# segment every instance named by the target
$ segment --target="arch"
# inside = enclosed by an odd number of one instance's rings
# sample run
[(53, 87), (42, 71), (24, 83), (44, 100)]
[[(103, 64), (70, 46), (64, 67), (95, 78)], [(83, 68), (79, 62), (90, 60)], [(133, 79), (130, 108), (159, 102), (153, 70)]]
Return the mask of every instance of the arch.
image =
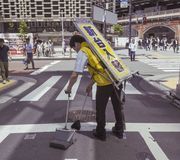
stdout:
[(176, 30), (173, 28), (168, 26), (162, 25), (155, 25), (151, 26), (145, 29), (143, 33), (143, 37), (145, 38), (148, 37), (152, 37), (150, 36), (154, 37), (158, 37), (161, 38), (165, 37), (169, 39), (171, 39), (175, 38)]

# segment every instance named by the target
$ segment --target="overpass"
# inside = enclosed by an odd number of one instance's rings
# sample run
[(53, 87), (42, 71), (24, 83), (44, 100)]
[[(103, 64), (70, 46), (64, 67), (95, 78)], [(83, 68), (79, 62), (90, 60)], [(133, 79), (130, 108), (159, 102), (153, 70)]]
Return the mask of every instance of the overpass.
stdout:
[[(142, 14), (144, 15), (133, 14), (132, 17), (132, 29), (136, 31), (139, 38), (147, 37), (151, 35), (152, 36), (168, 37), (173, 38), (177, 38), (180, 42), (180, 8), (176, 9), (174, 9), (162, 11), (152, 12)], [(123, 17), (120, 17), (118, 21), (118, 23), (124, 26), (130, 25), (129, 24), (129, 17), (127, 16)], [(146, 17), (146, 22), (143, 21), (143, 18)]]

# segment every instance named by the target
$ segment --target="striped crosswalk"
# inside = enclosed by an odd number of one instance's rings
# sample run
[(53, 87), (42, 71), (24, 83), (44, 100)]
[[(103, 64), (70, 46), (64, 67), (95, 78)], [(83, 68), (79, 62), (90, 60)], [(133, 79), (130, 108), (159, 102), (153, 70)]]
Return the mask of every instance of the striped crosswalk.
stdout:
[(139, 59), (139, 61), (140, 61), (156, 68), (165, 71), (163, 72), (168, 72), (172, 73), (173, 72), (179, 72), (180, 66), (180, 59)]
[(53, 76), (50, 78), (40, 86), (30, 93), (21, 99), (20, 101), (38, 101), (47, 91), (51, 89), (52, 86), (53, 88), (53, 85), (62, 77), (60, 76)]
[[(64, 86), (61, 86), (61, 89), (57, 88), (56, 87), (57, 92), (57, 96), (53, 99), (56, 101), (62, 101), (67, 100), (67, 96), (64, 91), (66, 89), (69, 82), (67, 78), (66, 77), (67, 81), (65, 84), (64, 81), (63, 75), (58, 75), (60, 76), (52, 76), (48, 78), (40, 85), (36, 87), (35, 87), (36, 85), (29, 82), (27, 82), (23, 84), (15, 89), (11, 91), (2, 97), (1, 95), (0, 99), (1, 98), (0, 104), (5, 103), (11, 99), (16, 96), (16, 97), (29, 89), (31, 90), (30, 92), (19, 99), (20, 102), (25, 102), (23, 101), (30, 102), (34, 102), (39, 101), (42, 97), (46, 95), (46, 93), (50, 93), (50, 90), (53, 89), (54, 85), (57, 84), (63, 84), (61, 83), (62, 81)], [(82, 84), (80, 83), (84, 83), (85, 79), (83, 79), (81, 75), (79, 75), (77, 80), (72, 89), (72, 93), (70, 99), (70, 100), (74, 100), (75, 98), (78, 93), (79, 87)], [(141, 91), (140, 91), (134, 87), (133, 86), (131, 83), (127, 83), (125, 93), (128, 94), (142, 94)], [(95, 100), (96, 89), (96, 85), (94, 85), (92, 91), (92, 100)], [(33, 87), (33, 90), (29, 88)]]

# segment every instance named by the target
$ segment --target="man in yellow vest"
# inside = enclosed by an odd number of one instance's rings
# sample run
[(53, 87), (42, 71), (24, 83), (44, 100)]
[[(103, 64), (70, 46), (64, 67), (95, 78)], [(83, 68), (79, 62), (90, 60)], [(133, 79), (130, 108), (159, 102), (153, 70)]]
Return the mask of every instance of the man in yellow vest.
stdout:
[(65, 91), (66, 95), (67, 94), (71, 93), (71, 90), (77, 79), (79, 74), (82, 74), (85, 66), (87, 65), (89, 73), (90, 73), (92, 77), (91, 81), (87, 87), (86, 92), (88, 95), (91, 91), (94, 84), (95, 83), (97, 84), (96, 101), (96, 118), (97, 126), (95, 130), (93, 130), (93, 135), (97, 138), (103, 141), (107, 140), (106, 139), (105, 120), (105, 110), (110, 96), (112, 98), (111, 99), (114, 111), (116, 121), (115, 125), (112, 129), (113, 134), (119, 138), (123, 138), (123, 116), (121, 110), (121, 104), (119, 99), (121, 92), (122, 86), (120, 86), (120, 89), (115, 91), (115, 89), (112, 83), (109, 79), (108, 76), (103, 68), (100, 64), (99, 60), (96, 58), (83, 37), (79, 35), (75, 35), (71, 37), (70, 43), (70, 47), (74, 49), (77, 53), (77, 57), (74, 70), (71, 75), (69, 83)]

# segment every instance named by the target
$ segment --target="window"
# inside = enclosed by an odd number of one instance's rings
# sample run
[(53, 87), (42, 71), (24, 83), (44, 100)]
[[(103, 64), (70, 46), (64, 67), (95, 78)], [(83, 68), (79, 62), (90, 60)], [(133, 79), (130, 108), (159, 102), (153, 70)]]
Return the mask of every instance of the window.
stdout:
[(37, 1), (36, 4), (38, 5), (42, 5), (42, 2), (41, 1)]
[(53, 1), (53, 4), (56, 5), (59, 3), (57, 1)]
[(8, 15), (4, 15), (5, 18), (10, 18), (10, 16)]
[(81, 11), (81, 14), (85, 14), (85, 11)]
[(59, 12), (57, 11), (53, 11), (53, 15), (59, 15)]
[(31, 4), (31, 7), (34, 8), (35, 6), (35, 4)]
[(60, 7), (64, 7), (64, 4), (60, 4)]
[(45, 14), (44, 17), (51, 17), (51, 14)]
[(11, 7), (11, 11), (14, 11), (15, 9), (15, 7)]
[(50, 2), (50, 0), (44, 0), (44, 2)]
[(51, 7), (51, 5), (49, 4), (44, 4), (44, 7)]
[(31, 17), (34, 18), (35, 18), (35, 14), (31, 14)]
[(35, 12), (35, 9), (31, 9), (31, 12)]
[(4, 13), (9, 13), (9, 10), (4, 10)]
[(91, 17), (91, 14), (89, 13), (87, 13), (87, 17)]
[(58, 10), (58, 6), (53, 6), (53, 10)]
[(4, 5), (4, 8), (8, 8), (8, 5)]
[(51, 12), (51, 9), (44, 9), (45, 12)]
[(37, 11), (37, 15), (42, 15), (42, 12), (41, 11)]
[(85, 6), (81, 6), (81, 9), (85, 9)]
[(14, 2), (10, 2), (11, 6), (12, 5), (16, 4)]
[(3, 0), (4, 3), (8, 3), (8, 0)]
[(11, 15), (15, 15), (15, 12), (12, 12)]
[(38, 10), (42, 10), (42, 7), (38, 6), (37, 9)]

